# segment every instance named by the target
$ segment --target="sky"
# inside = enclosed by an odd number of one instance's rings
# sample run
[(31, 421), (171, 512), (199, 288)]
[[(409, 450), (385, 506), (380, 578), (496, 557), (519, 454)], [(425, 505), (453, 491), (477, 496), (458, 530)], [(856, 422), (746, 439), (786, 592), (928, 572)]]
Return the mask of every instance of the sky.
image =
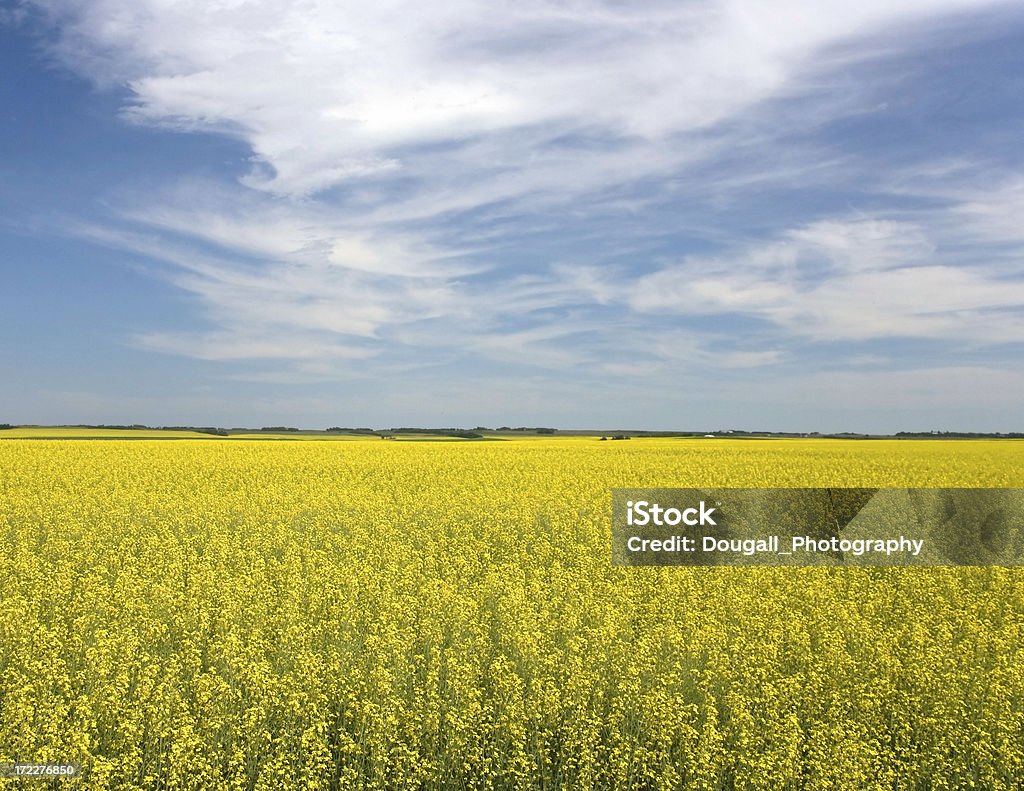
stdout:
[(534, 426), (694, 430), (857, 431), (1024, 431), (1024, 6), (987, 0), (671, 0), (525, 0), (517, 4), (247, 0), (5, 0), (0, 15), (0, 422), (252, 426)]

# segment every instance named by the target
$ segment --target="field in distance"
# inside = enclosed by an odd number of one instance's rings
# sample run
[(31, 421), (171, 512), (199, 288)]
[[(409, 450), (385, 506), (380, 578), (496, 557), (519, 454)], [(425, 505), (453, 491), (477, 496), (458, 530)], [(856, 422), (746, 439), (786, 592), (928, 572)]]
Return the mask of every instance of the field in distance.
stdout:
[[(200, 431), (150, 428), (129, 428), (38, 426), (8, 428), (0, 432), (0, 439), (122, 439), (135, 440), (154, 439), (158, 440), (189, 439), (214, 440), (220, 439), (235, 440), (289, 440), (360, 441), (379, 440), (380, 436), (376, 434), (315, 431), (302, 432), (246, 431), (227, 431), (223, 435)], [(418, 434), (399, 434), (394, 437), (399, 440), (437, 441), (459, 439), (442, 435)]]

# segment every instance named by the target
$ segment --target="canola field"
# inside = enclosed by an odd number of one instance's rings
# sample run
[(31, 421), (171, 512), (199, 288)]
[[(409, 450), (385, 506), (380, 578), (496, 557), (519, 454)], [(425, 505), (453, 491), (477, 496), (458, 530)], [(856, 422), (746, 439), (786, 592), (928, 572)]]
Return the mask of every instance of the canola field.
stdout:
[(1018, 789), (1024, 774), (1024, 569), (622, 568), (610, 564), (611, 487), (895, 486), (1024, 486), (1024, 443), (1011, 441), (635, 440), (552, 439), (433, 443), (428, 442), (0, 440), (0, 761), (76, 761), (83, 777), (53, 783), (87, 789)]

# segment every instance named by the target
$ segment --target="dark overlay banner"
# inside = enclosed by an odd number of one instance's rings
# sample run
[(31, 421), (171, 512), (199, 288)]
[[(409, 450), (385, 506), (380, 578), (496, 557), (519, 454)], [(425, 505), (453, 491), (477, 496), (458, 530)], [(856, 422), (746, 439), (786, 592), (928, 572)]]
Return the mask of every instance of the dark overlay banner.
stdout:
[(677, 489), (612, 489), (613, 564), (631, 566), (787, 565), (792, 566), (1024, 566), (1024, 489), (996, 488), (683, 488)]

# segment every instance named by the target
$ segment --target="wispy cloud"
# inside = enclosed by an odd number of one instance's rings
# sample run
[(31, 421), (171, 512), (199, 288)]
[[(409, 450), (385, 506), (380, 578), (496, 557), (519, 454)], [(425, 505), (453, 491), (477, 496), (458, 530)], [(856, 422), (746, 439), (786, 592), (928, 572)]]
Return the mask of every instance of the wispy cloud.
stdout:
[(38, 0), (60, 33), (58, 51), (68, 64), (103, 83), (128, 84), (133, 95), (125, 116), (137, 122), (235, 134), (251, 145), (257, 164), (245, 183), (280, 195), (310, 195), (335, 186), (411, 173), (412, 178), (444, 172), (446, 163), (462, 164), (456, 174), (479, 188), (488, 181), (503, 185), (494, 195), (551, 184), (544, 174), (587, 162), (576, 178), (590, 184), (595, 174), (611, 182), (627, 177), (626, 169), (674, 162), (671, 138), (735, 120), (760, 102), (824, 89), (822, 65), (832, 68), (877, 54), (881, 46), (835, 49), (823, 65), (813, 59), (827, 47), (915, 20), (993, 5), (979, 0), (913, 0), (909, 2), (713, 2), (621, 4), (537, 0), (496, 11), (490, 4), (465, 0), (432, 7), (400, 0), (372, 4), (251, 2), (246, 4), (107, 0)]
[[(945, 232), (916, 223), (858, 219), (846, 220), (830, 219), (784, 233), (780, 239), (741, 250), (725, 258), (692, 258), (640, 278), (632, 287), (628, 303), (638, 311), (682, 311), (706, 315), (744, 314), (761, 319), (790, 335), (826, 340), (917, 337), (988, 343), (1024, 342), (1024, 314), (1016, 313), (1024, 304), (1024, 276), (1008, 276), (1003, 268), (983, 261), (967, 268), (944, 262), (945, 251), (935, 247)], [(978, 210), (958, 205), (931, 218), (936, 224), (954, 221), (958, 216)]]

